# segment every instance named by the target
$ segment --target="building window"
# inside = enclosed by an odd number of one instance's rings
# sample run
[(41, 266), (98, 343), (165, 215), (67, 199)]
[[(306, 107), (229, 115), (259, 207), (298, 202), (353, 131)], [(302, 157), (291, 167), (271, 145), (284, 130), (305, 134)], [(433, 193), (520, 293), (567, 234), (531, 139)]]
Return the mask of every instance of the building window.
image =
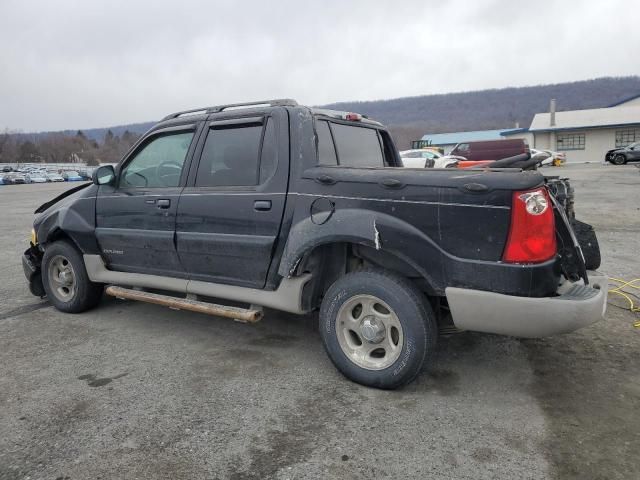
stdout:
[(620, 148), (625, 147), (630, 144), (640, 140), (640, 130), (630, 129), (624, 130), (617, 130), (615, 133), (615, 147)]
[(570, 133), (568, 134), (557, 134), (556, 140), (557, 144), (557, 151), (575, 150), (585, 150), (585, 133)]

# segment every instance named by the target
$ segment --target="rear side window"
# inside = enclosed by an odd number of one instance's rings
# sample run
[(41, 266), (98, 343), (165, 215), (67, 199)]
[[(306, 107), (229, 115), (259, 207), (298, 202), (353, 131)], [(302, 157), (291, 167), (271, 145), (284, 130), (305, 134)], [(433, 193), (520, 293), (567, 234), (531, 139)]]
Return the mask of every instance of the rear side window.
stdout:
[(335, 142), (339, 163), (342, 166), (359, 167), (384, 167), (384, 162), (383, 153), (377, 131), (371, 128), (359, 127), (340, 124), (332, 123), (331, 128)]
[(318, 121), (316, 127), (318, 139), (318, 165), (337, 165), (337, 158), (335, 148), (328, 123), (327, 121)]
[(213, 127), (209, 130), (197, 171), (195, 186), (200, 187), (233, 186), (253, 186), (258, 184), (259, 176), (259, 158), (263, 127), (262, 123)]

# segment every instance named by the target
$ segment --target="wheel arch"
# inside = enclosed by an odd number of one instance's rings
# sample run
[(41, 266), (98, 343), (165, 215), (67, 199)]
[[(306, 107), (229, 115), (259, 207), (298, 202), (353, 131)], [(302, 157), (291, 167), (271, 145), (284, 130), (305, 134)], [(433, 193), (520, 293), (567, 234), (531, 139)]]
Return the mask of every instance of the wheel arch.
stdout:
[[(316, 225), (308, 218), (299, 222), (292, 228), (277, 272), (284, 277), (290, 277), (305, 271), (311, 258), (312, 265), (321, 265), (323, 269), (328, 269), (335, 275), (338, 271), (344, 273), (353, 269), (354, 257), (368, 265), (392, 271), (419, 282), (422, 290), (431, 295), (437, 294), (441, 283), (415, 259), (409, 255), (405, 240), (409, 237), (420, 242), (425, 248), (424, 254), (440, 258), (440, 252), (430, 238), (409, 224), (389, 215), (364, 210), (355, 209), (337, 211), (326, 224)], [(325, 283), (332, 279), (325, 277)]]

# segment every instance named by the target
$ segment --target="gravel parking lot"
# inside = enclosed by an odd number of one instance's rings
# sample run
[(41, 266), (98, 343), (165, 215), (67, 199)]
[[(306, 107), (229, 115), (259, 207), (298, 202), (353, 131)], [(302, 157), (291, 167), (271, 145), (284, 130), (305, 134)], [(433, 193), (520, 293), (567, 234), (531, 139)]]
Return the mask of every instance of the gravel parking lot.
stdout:
[[(540, 340), (523, 340), (468, 332), (441, 338), (436, 359), (410, 387), (393, 392), (370, 389), (349, 382), (335, 370), (322, 349), (315, 316), (299, 317), (269, 310), (262, 322), (252, 325), (149, 305), (105, 298), (99, 308), (81, 315), (64, 315), (28, 293), (19, 258), (27, 243), (35, 207), (71, 186), (67, 184), (0, 186), (0, 408), (0, 479), (168, 478), (173, 479), (226, 478), (238, 479), (363, 478), (503, 478), (640, 479), (640, 329), (632, 327), (636, 315), (611, 305), (605, 321), (571, 334)], [(572, 177), (577, 196), (577, 217), (596, 226), (603, 254), (602, 272), (628, 279), (640, 277), (640, 172), (636, 167), (587, 164), (545, 170)]]

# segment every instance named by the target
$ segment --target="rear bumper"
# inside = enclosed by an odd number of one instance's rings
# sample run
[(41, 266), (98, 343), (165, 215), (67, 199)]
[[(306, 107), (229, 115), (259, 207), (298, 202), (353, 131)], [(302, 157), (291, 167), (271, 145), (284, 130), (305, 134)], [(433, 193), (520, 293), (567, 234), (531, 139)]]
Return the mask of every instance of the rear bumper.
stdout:
[(530, 338), (544, 337), (573, 331), (591, 324), (603, 318), (606, 308), (608, 285), (607, 276), (596, 272), (588, 272), (589, 285), (585, 286), (582, 281), (573, 283), (565, 282), (558, 287), (557, 296), (541, 298), (511, 296), (490, 292), (451, 287), (445, 289), (454, 324), (461, 329), (506, 335)]

